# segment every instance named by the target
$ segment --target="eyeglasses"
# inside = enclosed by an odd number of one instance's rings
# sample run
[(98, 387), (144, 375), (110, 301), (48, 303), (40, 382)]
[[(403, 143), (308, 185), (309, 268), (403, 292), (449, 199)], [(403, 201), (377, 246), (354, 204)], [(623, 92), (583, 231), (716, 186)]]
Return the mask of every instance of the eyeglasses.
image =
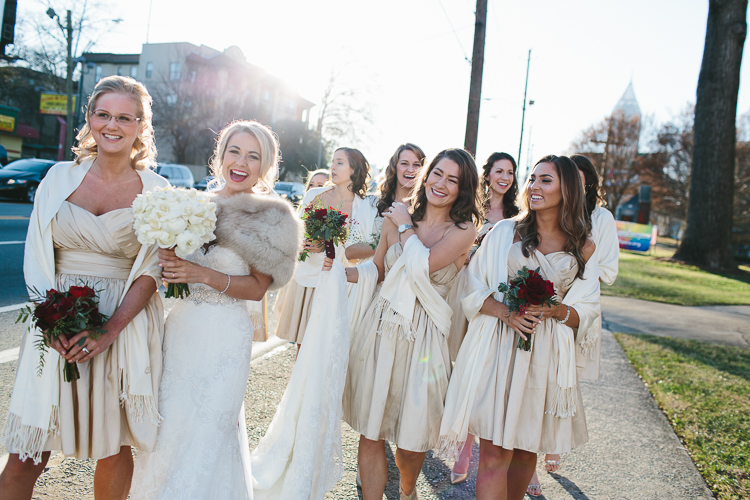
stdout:
[(90, 113), (93, 121), (101, 123), (108, 123), (113, 117), (118, 124), (125, 126), (129, 126), (141, 121), (141, 118), (128, 114), (121, 114), (116, 116), (112, 115), (108, 112), (103, 110), (95, 110)]

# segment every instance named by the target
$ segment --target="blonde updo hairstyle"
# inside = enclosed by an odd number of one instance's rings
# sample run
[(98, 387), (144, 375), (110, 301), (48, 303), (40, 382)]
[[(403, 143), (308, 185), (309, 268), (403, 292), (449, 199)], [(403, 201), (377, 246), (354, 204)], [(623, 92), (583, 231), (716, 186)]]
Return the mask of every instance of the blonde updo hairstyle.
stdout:
[(253, 135), (260, 145), (261, 166), (258, 183), (264, 192), (271, 192), (275, 183), (278, 173), (278, 163), (280, 159), (279, 144), (276, 134), (268, 127), (254, 120), (237, 120), (230, 123), (221, 130), (217, 139), (216, 146), (210, 165), (211, 171), (215, 178), (223, 181), (222, 172), (222, 162), (232, 136), (238, 133), (247, 133)]
[(76, 156), (75, 163), (80, 164), (83, 160), (98, 156), (98, 147), (92, 134), (89, 122), (91, 112), (96, 109), (96, 104), (101, 96), (111, 93), (119, 93), (131, 97), (137, 106), (137, 118), (140, 118), (139, 125), (139, 132), (133, 144), (130, 156), (131, 166), (137, 170), (154, 167), (157, 153), (154, 137), (154, 131), (152, 121), (152, 98), (143, 84), (129, 77), (117, 76), (110, 76), (101, 79), (96, 85), (88, 100), (85, 116), (85, 123), (77, 136), (78, 146), (72, 149)]

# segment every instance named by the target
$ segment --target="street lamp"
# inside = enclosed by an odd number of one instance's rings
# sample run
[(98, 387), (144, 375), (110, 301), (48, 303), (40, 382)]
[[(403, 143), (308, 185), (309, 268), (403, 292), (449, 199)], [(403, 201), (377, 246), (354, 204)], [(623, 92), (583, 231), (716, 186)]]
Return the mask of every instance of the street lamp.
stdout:
[(63, 159), (69, 159), (71, 154), (73, 138), (73, 130), (74, 126), (73, 121), (72, 84), (73, 70), (74, 72), (72, 53), (72, 42), (73, 34), (71, 10), (67, 10), (66, 21), (66, 27), (61, 23), (60, 18), (51, 7), (45, 12), (52, 20), (57, 19), (57, 23), (65, 36), (67, 41), (67, 66), (66, 89), (66, 126), (65, 145), (63, 155)]

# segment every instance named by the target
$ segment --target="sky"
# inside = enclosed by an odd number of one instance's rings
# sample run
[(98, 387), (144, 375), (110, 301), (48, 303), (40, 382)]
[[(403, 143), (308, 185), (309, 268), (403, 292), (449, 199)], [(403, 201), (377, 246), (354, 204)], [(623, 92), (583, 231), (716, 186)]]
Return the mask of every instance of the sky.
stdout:
[[(107, 13), (122, 20), (91, 51), (139, 54), (143, 42), (185, 42), (221, 50), (233, 45), (240, 46), (248, 61), (284, 79), (310, 101), (318, 103), (332, 71), (370, 107), (373, 120), (358, 146), (373, 165), (384, 165), (398, 144), (416, 142), (430, 157), (446, 147), (463, 147), (473, 46), (475, 0), (264, 0), (180, 0), (131, 0), (127, 2), (107, 2)], [(536, 102), (527, 107), (520, 167), (545, 155), (566, 153), (583, 130), (609, 115), (631, 80), (643, 114), (664, 122), (694, 101), (703, 50), (708, 10), (708, 0), (489, 0), (477, 159), (480, 165), (494, 150), (518, 155), (528, 51), (531, 55), (527, 100)], [(750, 111), (750, 71), (744, 55), (737, 115)], [(19, 2), (19, 15), (46, 9), (39, 1)], [(66, 1), (57, 1), (54, 8), (65, 9)]]

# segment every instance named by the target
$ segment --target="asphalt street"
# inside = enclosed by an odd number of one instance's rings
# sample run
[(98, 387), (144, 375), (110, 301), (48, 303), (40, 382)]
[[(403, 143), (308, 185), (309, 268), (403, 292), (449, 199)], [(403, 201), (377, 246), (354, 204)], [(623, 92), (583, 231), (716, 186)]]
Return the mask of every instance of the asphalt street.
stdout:
[(25, 302), (27, 294), (23, 278), (23, 258), (24, 246), (32, 204), (0, 202), (0, 307)]

